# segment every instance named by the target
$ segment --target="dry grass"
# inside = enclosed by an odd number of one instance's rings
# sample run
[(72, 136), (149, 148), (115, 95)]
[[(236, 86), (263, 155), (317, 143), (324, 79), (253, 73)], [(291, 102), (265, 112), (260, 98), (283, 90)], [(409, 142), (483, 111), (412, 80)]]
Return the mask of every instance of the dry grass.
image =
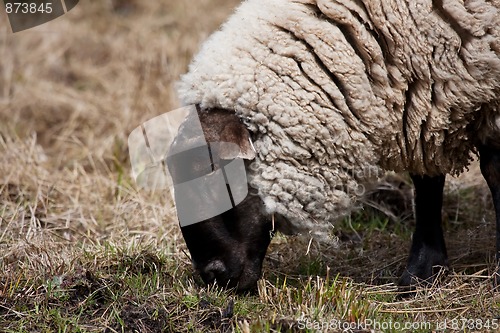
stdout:
[(34, 29), (12, 35), (3, 12), (0, 24), (0, 332), (127, 332), (232, 331), (249, 332), (272, 331), (301, 331), (305, 324), (333, 323), (334, 319), (344, 323), (375, 319), (381, 322), (441, 322), (459, 318), (492, 320), (499, 315), (499, 296), (492, 291), (490, 277), (493, 268), (494, 224), (489, 196), (476, 170), (463, 178), (449, 183), (445, 212), (445, 223), (453, 271), (433, 288), (421, 288), (413, 299), (396, 300), (394, 282), (404, 266), (413, 222), (406, 196), (393, 198), (405, 211), (396, 214), (404, 220), (399, 224), (376, 212), (368, 210), (352, 217), (337, 234), (342, 240), (339, 248), (332, 248), (301, 238), (276, 237), (269, 252), (257, 295), (237, 295), (196, 285), (169, 197), (138, 191), (131, 179), (126, 140), (131, 130), (144, 121), (178, 106), (172, 87), (203, 39), (220, 24), (239, 1), (232, 0), (158, 1), (83, 1), (67, 15)]

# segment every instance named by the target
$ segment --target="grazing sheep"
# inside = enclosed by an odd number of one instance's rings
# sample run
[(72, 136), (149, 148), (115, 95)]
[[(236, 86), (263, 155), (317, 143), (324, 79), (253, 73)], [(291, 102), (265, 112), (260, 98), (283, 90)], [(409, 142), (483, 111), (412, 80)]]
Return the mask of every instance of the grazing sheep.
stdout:
[[(392, 0), (248, 0), (241, 5), (227, 23), (206, 42), (179, 83), (178, 91), (183, 104), (196, 104), (207, 142), (229, 141), (240, 145), (242, 154), (247, 160), (248, 181), (252, 189), (247, 198), (234, 209), (203, 222), (183, 227), (182, 231), (196, 268), (207, 283), (214, 281), (243, 290), (254, 287), (260, 273), (263, 258), (270, 240), (271, 216), (281, 217), (297, 230), (312, 230), (322, 235), (334, 221), (350, 212), (358, 196), (357, 188), (374, 180), (386, 170), (410, 172), (415, 186), (416, 226), (407, 267), (399, 283), (404, 286), (432, 277), (434, 266), (447, 266), (447, 255), (441, 227), (442, 194), (446, 174), (458, 174), (467, 166), (473, 153), (479, 152), (482, 172), (492, 192), (497, 216), (497, 256), (500, 248), (500, 80), (500, 0), (418, 0), (414, 1)], [(226, 123), (233, 135), (228, 139), (221, 136)], [(247, 135), (254, 141), (255, 153), (245, 144)], [(179, 138), (173, 145), (183, 145)]]

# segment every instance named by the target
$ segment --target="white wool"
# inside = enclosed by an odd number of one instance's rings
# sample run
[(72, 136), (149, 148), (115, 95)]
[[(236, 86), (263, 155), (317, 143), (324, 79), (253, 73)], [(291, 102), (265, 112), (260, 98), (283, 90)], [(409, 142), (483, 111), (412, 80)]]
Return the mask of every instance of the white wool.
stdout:
[(399, 0), (350, 1), (316, 0), (246, 0), (227, 23), (206, 42), (177, 87), (184, 104), (200, 104), (202, 108), (222, 108), (236, 111), (252, 133), (257, 156), (249, 172), (250, 185), (257, 188), (269, 213), (279, 212), (297, 226), (313, 228), (317, 223), (324, 226), (350, 211), (355, 198), (359, 197), (363, 184), (381, 175), (383, 170), (406, 171), (419, 174), (459, 173), (468, 163), (476, 139), (500, 145), (499, 133), (500, 119), (500, 18), (498, 1), (473, 0), (464, 2), (457, 0), (443, 0), (441, 8), (434, 8), (432, 0), (403, 1)]

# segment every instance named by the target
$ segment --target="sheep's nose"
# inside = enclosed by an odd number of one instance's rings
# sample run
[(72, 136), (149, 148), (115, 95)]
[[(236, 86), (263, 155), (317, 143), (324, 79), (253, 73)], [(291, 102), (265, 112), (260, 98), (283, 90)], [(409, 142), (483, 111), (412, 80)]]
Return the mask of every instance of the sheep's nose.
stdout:
[(219, 283), (224, 281), (227, 270), (225, 265), (222, 260), (213, 260), (206, 265), (202, 272), (202, 276), (205, 281), (205, 283), (209, 284), (214, 282), (216, 279)]

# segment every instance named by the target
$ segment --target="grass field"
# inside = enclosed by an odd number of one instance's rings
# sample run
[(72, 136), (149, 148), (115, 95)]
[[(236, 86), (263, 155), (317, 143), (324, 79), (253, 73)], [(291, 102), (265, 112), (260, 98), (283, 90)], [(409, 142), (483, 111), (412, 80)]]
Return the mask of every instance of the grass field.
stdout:
[(494, 269), (494, 223), (490, 196), (474, 163), (469, 173), (448, 182), (443, 213), (451, 270), (433, 286), (419, 288), (414, 298), (398, 299), (394, 283), (404, 267), (414, 222), (411, 210), (411, 190), (404, 177), (392, 180), (390, 190), (378, 192), (377, 196), (386, 199), (374, 209), (366, 209), (342, 221), (337, 229), (338, 246), (321, 245), (305, 236), (275, 236), (268, 253), (258, 293), (245, 295), (200, 286), (191, 269), (189, 255), (182, 239), (169, 195), (139, 191), (130, 175), (126, 137), (136, 126), (153, 117), (178, 107), (173, 85), (202, 41), (220, 25), (238, 2), (234, 0), (150, 1), (128, 0), (83, 1), (66, 15), (39, 27), (12, 34), (4, 12), (0, 13), (0, 332), (263, 332), (340, 331), (344, 328), (356, 328), (350, 331), (418, 332), (441, 331), (446, 323), (448, 332), (495, 331), (500, 319), (500, 296), (493, 291), (490, 276)]

